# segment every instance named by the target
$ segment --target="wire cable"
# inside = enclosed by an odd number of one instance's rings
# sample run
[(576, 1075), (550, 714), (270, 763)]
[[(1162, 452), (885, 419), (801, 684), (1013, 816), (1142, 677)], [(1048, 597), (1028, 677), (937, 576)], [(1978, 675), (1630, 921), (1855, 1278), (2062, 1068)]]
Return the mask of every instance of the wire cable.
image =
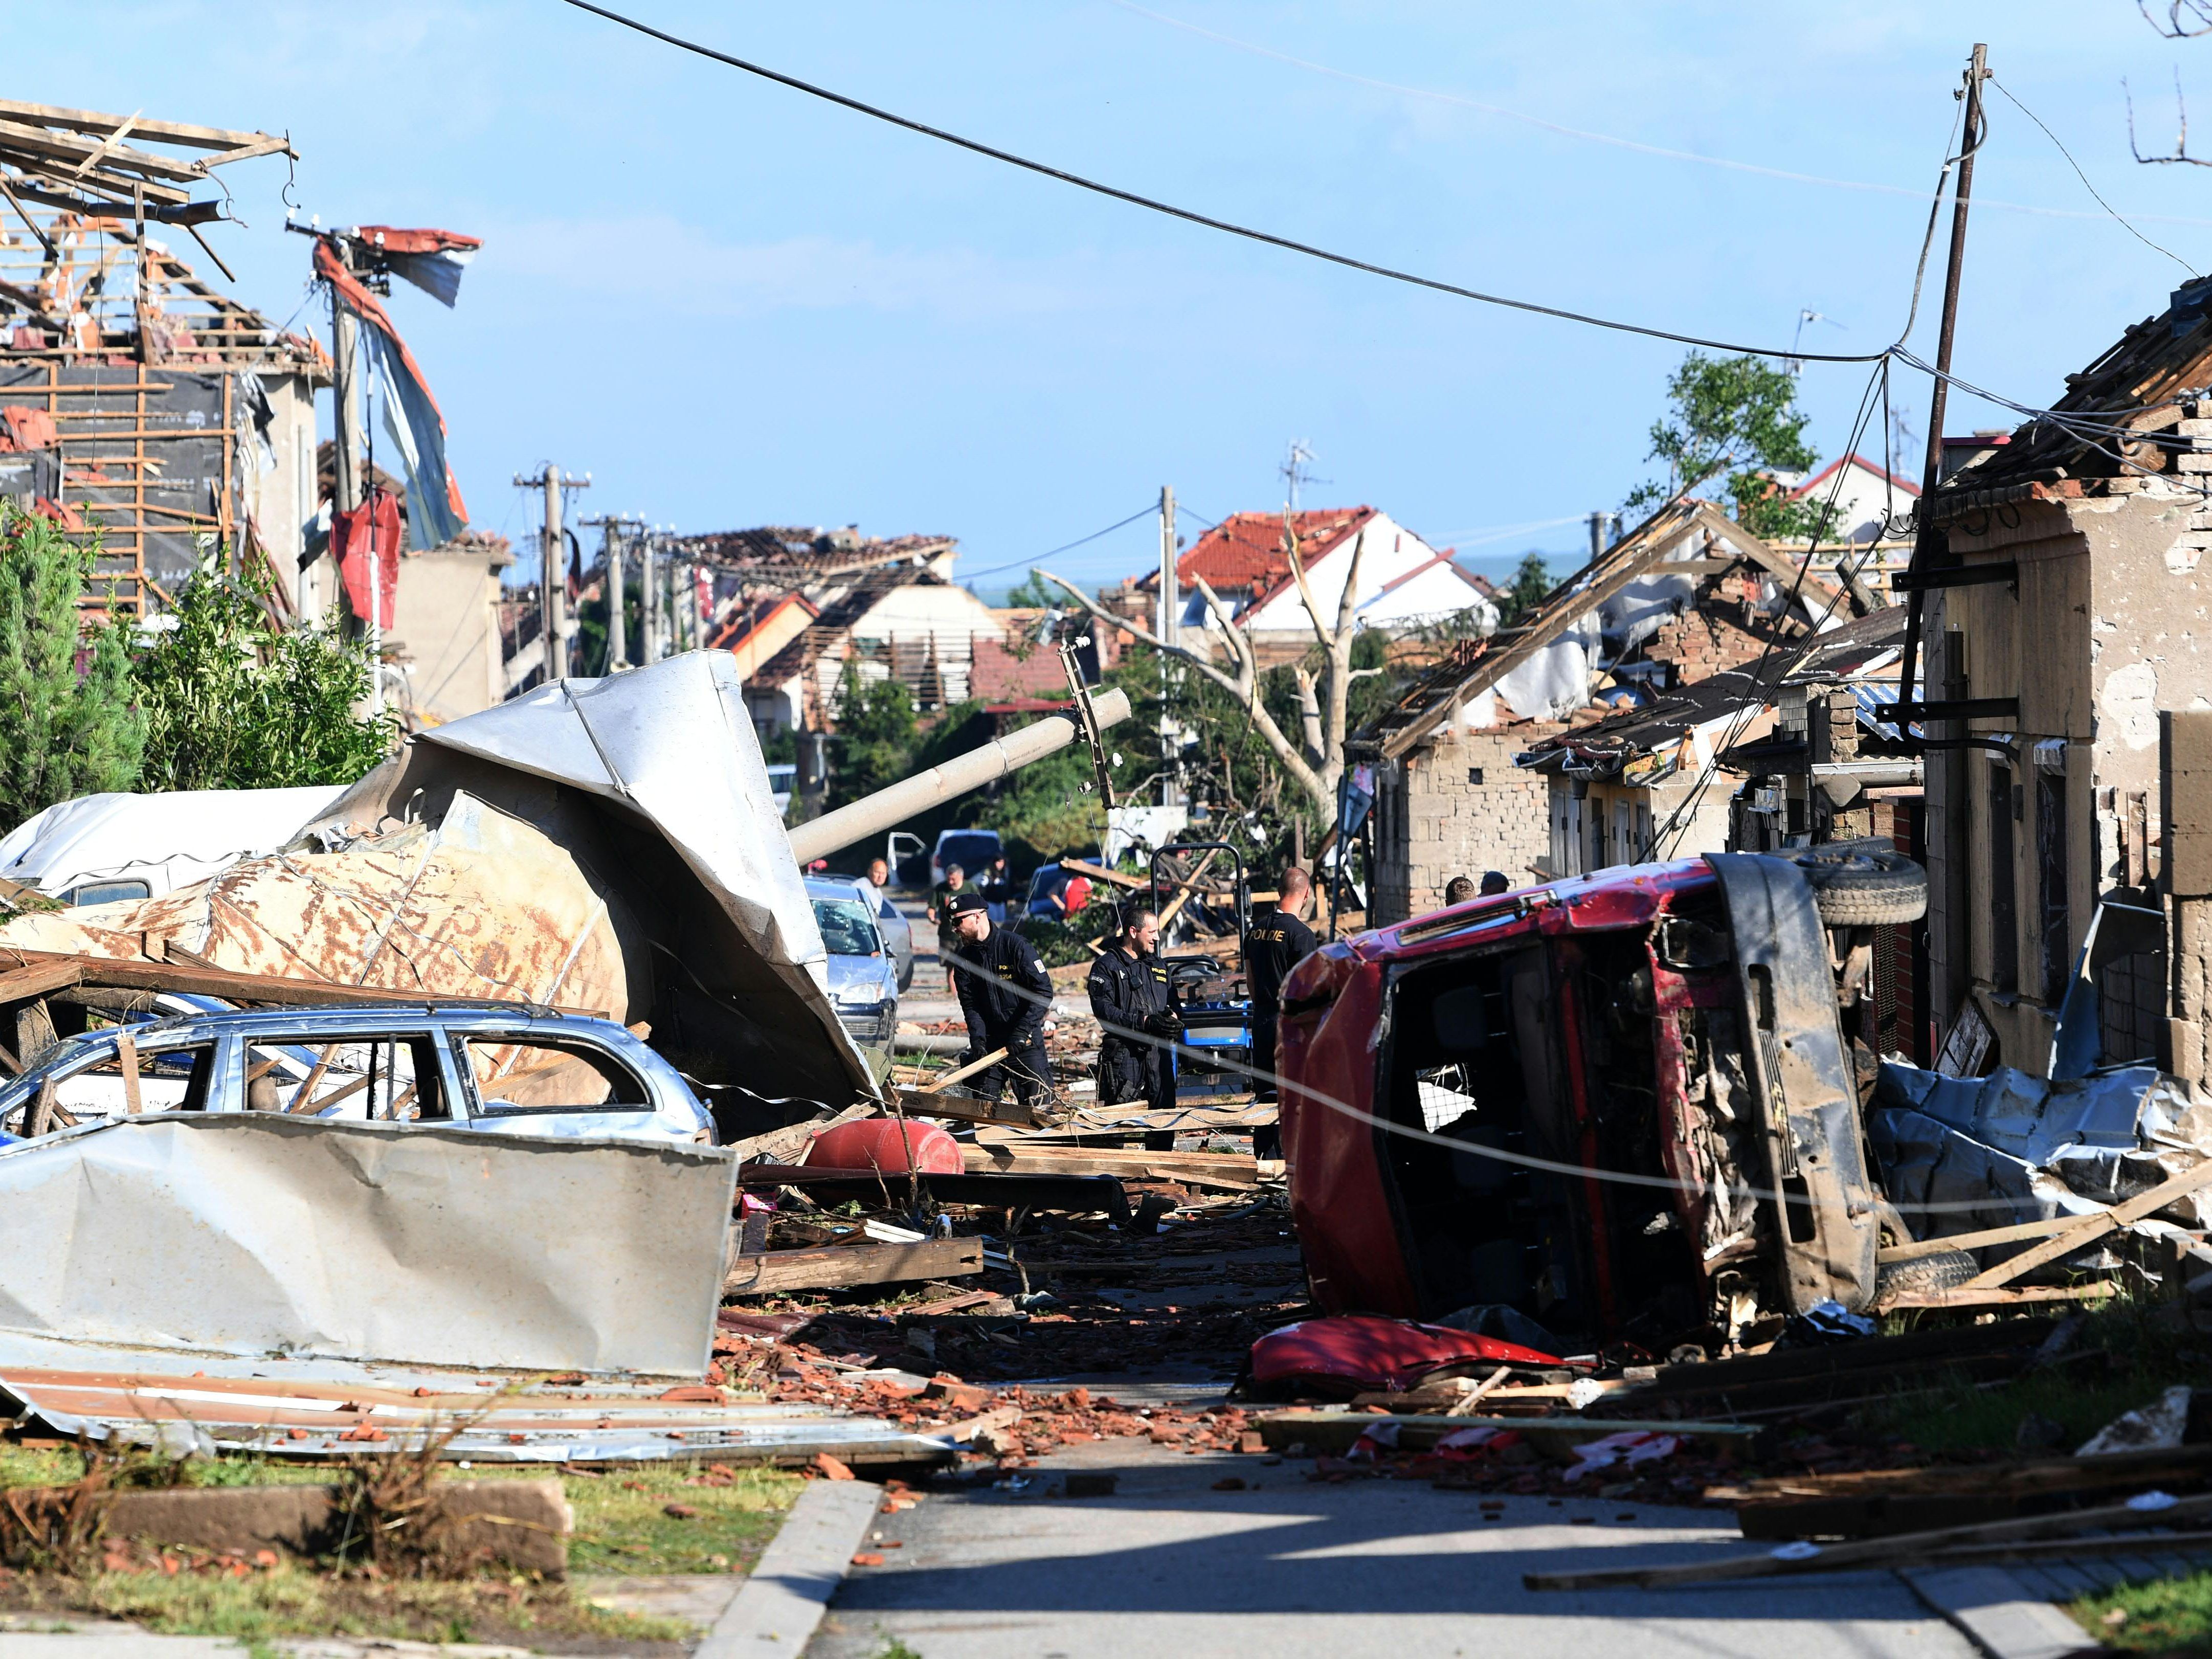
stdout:
[(895, 126), (1077, 188), (1184, 222), (1358, 271), (1474, 301), (1613, 331), (1732, 354), (1833, 363), (1872, 363), (1886, 354), (1833, 354), (1790, 352), (1712, 339), (1485, 292), (1358, 258), (1266, 231), (1226, 221), (1098, 181), (934, 126), (674, 34), (588, 0), (562, 0), (564, 3), (665, 44)]
[(1158, 503), (1153, 502), (1112, 525), (1048, 551), (1003, 565), (963, 574), (961, 579), (964, 581), (1035, 565), (1043, 560), (1094, 541), (1158, 512)]
[(2056, 134), (1994, 75), (1988, 76), (1991, 83), (2045, 133), (2077, 175), (2084, 187), (2111, 217), (2143, 245), (2174, 261), (2192, 276), (2197, 274), (2185, 260), (2165, 247), (2150, 240), (2104, 198)]

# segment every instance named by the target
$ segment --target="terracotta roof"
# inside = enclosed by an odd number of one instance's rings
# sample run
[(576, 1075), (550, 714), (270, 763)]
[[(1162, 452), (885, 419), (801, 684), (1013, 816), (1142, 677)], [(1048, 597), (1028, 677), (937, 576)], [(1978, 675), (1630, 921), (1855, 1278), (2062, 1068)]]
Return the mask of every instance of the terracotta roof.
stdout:
[[(1291, 579), (1285, 544), (1285, 514), (1235, 513), (1200, 538), (1177, 561), (1178, 580), (1187, 585), (1201, 577), (1223, 595), (1267, 595)], [(1350, 538), (1376, 515), (1374, 508), (1364, 507), (1316, 510), (1289, 515), (1308, 569)]]
[(806, 610), (811, 618), (819, 615), (817, 609), (804, 596), (794, 592), (765, 599), (735, 609), (721, 629), (707, 642), (708, 647), (737, 650), (757, 630), (788, 606), (795, 605)]

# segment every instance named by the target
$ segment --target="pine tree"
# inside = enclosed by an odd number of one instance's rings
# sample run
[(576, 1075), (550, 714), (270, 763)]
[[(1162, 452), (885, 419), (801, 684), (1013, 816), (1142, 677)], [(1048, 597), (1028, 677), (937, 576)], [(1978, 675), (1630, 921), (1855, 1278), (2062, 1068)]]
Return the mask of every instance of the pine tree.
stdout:
[(111, 623), (85, 628), (78, 609), (94, 557), (46, 520), (17, 513), (0, 499), (0, 823), (13, 827), (51, 805), (83, 794), (130, 789), (138, 778), (144, 739), (144, 721), (136, 708), (123, 625)]

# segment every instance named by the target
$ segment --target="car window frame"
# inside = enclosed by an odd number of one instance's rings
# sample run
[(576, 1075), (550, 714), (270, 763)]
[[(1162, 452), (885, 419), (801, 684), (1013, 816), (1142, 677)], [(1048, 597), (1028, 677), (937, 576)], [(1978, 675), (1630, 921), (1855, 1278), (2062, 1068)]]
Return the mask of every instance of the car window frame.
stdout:
[[(464, 1089), (470, 1119), (492, 1122), (524, 1121), (539, 1117), (617, 1117), (627, 1120), (659, 1115), (662, 1108), (647, 1073), (614, 1048), (580, 1032), (459, 1029), (448, 1029), (443, 1048), (448, 1066)], [(556, 1049), (584, 1048), (630, 1075), (644, 1097), (640, 1103), (608, 1103), (596, 1105), (508, 1106), (495, 1109), (487, 1105), (467, 1051), (471, 1042), (488, 1047), (522, 1046)]]

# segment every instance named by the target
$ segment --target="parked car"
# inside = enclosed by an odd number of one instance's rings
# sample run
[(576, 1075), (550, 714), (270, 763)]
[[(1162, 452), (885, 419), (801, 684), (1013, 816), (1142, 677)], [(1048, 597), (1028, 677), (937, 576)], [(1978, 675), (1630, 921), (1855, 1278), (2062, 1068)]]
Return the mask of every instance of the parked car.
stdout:
[(1000, 837), (995, 830), (965, 829), (941, 830), (931, 854), (929, 877), (932, 886), (945, 880), (947, 869), (955, 865), (960, 866), (969, 884), (981, 885), (994, 861), (1004, 854)]
[(886, 895), (879, 901), (877, 915), (878, 926), (891, 951), (896, 968), (896, 988), (902, 994), (910, 988), (915, 972), (912, 923)]
[(849, 881), (809, 877), (805, 884), (829, 953), (830, 990), (842, 1024), (858, 1048), (881, 1073), (888, 1070), (897, 1022), (898, 963), (865, 896)]
[[(48, 1095), (54, 1125), (127, 1113), (135, 1085), (140, 1111), (264, 1111), (325, 1119), (393, 1121), (529, 1135), (712, 1142), (714, 1120), (671, 1064), (618, 1024), (517, 1006), (435, 1006), (399, 1004), (194, 1012), (72, 1036), (52, 1045), (0, 1091), (0, 1130), (21, 1138)], [(125, 1036), (133, 1044), (126, 1069)]]
[(1481, 1324), (1486, 1309), (1511, 1308), (1574, 1343), (1628, 1341), (1662, 1356), (1680, 1342), (1711, 1347), (1831, 1299), (1854, 1311), (1876, 1303), (1879, 1232), (1898, 1218), (1869, 1175), (1853, 1073), (1843, 1042), (1822, 906), (1843, 926), (1907, 919), (1925, 905), (1924, 876), (1903, 858), (1815, 848), (1797, 858), (1734, 854), (1612, 869), (1486, 899), (1326, 946), (1297, 967), (1285, 986), (1279, 1061), (1292, 1206), (1316, 1302), (1325, 1309)]

